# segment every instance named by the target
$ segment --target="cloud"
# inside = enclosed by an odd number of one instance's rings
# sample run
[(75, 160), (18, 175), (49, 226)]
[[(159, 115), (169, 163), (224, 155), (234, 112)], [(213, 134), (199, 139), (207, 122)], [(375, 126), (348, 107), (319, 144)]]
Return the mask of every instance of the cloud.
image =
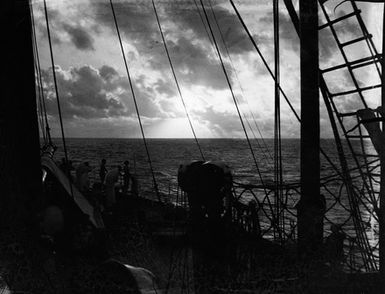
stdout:
[[(150, 44), (156, 34), (157, 26), (156, 28), (155, 18), (149, 1), (140, 1), (137, 3), (120, 1), (118, 2), (114, 1), (113, 5), (117, 21), (119, 28), (124, 35), (131, 40), (142, 43)], [(94, 12), (96, 23), (103, 26), (107, 26), (115, 32), (115, 25), (110, 3), (106, 1), (93, 1), (92, 6)]]
[[(97, 69), (89, 65), (85, 65), (80, 67), (73, 67), (68, 70), (64, 70), (59, 67), (56, 68), (56, 72), (58, 83), (59, 96), (62, 110), (62, 115), (67, 119), (73, 120), (79, 119), (114, 118), (121, 118), (136, 117), (136, 112), (130, 87), (126, 76), (121, 76), (114, 67), (105, 65)], [(141, 76), (133, 81), (134, 89), (140, 116), (152, 119), (164, 118), (176, 115), (172, 112), (176, 112), (175, 101), (169, 101), (173, 92), (171, 86), (164, 81), (159, 79), (154, 84), (148, 85), (144, 76)], [(45, 92), (47, 96), (47, 110), (49, 115), (56, 117), (58, 114), (56, 97), (54, 91), (51, 69), (43, 70), (43, 79), (45, 86)]]
[(155, 91), (168, 97), (176, 96), (177, 94), (177, 92), (176, 85), (165, 81), (162, 79), (158, 79), (155, 83), (154, 85)]
[[(243, 28), (236, 15), (233, 11), (219, 5), (211, 5), (211, 1), (205, 3), (205, 10), (216, 39), (219, 45), (223, 46), (220, 34), (221, 32), (229, 52), (235, 54), (240, 54), (254, 50)], [(165, 7), (165, 12), (179, 27), (192, 30), (196, 38), (206, 41), (206, 46), (212, 46), (209, 40), (212, 39), (202, 6), (200, 4), (198, 0), (198, 8), (193, 4), (184, 2), (183, 8), (178, 2), (171, 2)], [(218, 25), (220, 29), (219, 33)]]
[(194, 115), (196, 116), (198, 122), (207, 126), (207, 127), (215, 137), (244, 137), (239, 117), (237, 116), (235, 112), (221, 111), (216, 110), (214, 107), (210, 106), (203, 111), (194, 111)]
[(106, 81), (110, 81), (115, 78), (119, 77), (119, 75), (117, 71), (113, 68), (113, 67), (105, 65), (99, 69), (99, 73), (102, 78)]
[[(104, 80), (99, 71), (90, 66), (86, 65), (78, 68), (72, 68), (67, 71), (62, 70), (59, 66), (56, 70), (58, 85), (60, 102), (62, 110), (62, 115), (66, 118), (103, 118), (120, 116), (128, 114), (128, 110), (116, 94), (117, 87)], [(44, 82), (46, 86), (45, 92), (48, 93), (47, 106), (48, 113), (55, 116), (57, 115), (57, 103), (53, 88), (51, 73), (49, 69), (43, 72)]]
[[(203, 27), (195, 8), (185, 2), (181, 3), (168, 2), (158, 6), (158, 12), (165, 38), (177, 76), (181, 83), (200, 85), (217, 89), (222, 89), (227, 87), (217, 56), (206, 34), (201, 31)], [(123, 36), (123, 41), (128, 41), (139, 54), (130, 56), (130, 60), (134, 57), (148, 61), (147, 65), (150, 69), (155, 70), (167, 75), (170, 83), (174, 83), (171, 73), (170, 65), (166, 55), (152, 6), (148, 3), (116, 2), (114, 6), (120, 31)], [(236, 18), (226, 10), (218, 6), (217, 11), (219, 22), (225, 26), (228, 41), (232, 51), (248, 50), (249, 45), (237, 42), (231, 43), (240, 30), (240, 26), (232, 26)], [(98, 1), (94, 5), (96, 20), (101, 25), (109, 27), (112, 32), (116, 31), (109, 5)]]
[(95, 50), (94, 45), (94, 40), (90, 33), (84, 28), (78, 25), (74, 26), (66, 23), (63, 23), (62, 27), (69, 35), (72, 42), (75, 46), (77, 48), (80, 50)]
[[(94, 43), (94, 39), (92, 34), (97, 28), (91, 24), (93, 17), (89, 15), (80, 15), (79, 11), (87, 11), (85, 3), (80, 2), (77, 4), (72, 3), (71, 5), (60, 7), (55, 3), (47, 5), (48, 18), (49, 22), (51, 38), (54, 44), (61, 44), (70, 43), (78, 49), (82, 51), (95, 50)], [(48, 38), (48, 33), (46, 25), (46, 20), (43, 5), (33, 5), (35, 25), (38, 32), (46, 39)]]
[[(169, 41), (168, 46), (172, 61), (177, 72), (177, 76), (183, 83), (190, 84), (194, 84), (212, 88), (215, 89), (222, 89), (227, 87), (218, 58), (211, 58), (205, 47), (198, 43), (195, 43), (190, 39), (181, 36), (177, 41)], [(154, 68), (162, 69), (162, 71), (168, 71), (171, 75), (170, 63), (164, 62), (165, 57), (161, 58), (160, 56), (154, 55), (150, 62), (151, 66)]]

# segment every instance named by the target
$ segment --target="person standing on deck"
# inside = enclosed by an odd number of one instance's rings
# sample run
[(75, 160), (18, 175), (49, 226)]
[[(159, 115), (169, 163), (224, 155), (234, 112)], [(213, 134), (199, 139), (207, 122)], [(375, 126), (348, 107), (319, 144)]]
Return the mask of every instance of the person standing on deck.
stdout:
[(92, 170), (88, 162), (84, 162), (84, 163), (79, 164), (76, 170), (76, 184), (79, 189), (81, 192), (85, 192), (89, 190), (89, 184), (90, 186), (89, 177), (89, 172)]
[(66, 161), (65, 158), (62, 158), (59, 167), (65, 174), (65, 175), (70, 177), (70, 182), (71, 180), (73, 183), (73, 178), (71, 173), (74, 169), (74, 167), (72, 165), (72, 161), (70, 160)]
[(343, 247), (344, 245), (344, 241), (346, 238), (346, 234), (341, 230), (340, 226), (336, 225), (337, 224), (332, 224), (331, 227), (331, 233), (327, 238), (325, 244), (326, 257), (327, 259), (330, 263), (333, 269), (337, 269), (340, 266), (344, 259), (344, 251)]
[(129, 184), (130, 182), (131, 176), (129, 168), (129, 161), (125, 160), (127, 161), (124, 161), (123, 170), (123, 193), (126, 194), (129, 188)]
[(258, 236), (261, 234), (261, 229), (258, 215), (257, 208), (257, 204), (255, 200), (251, 200), (248, 204), (247, 213), (248, 218), (247, 229), (250, 232)]
[(113, 206), (116, 202), (115, 189), (115, 185), (118, 183), (120, 174), (122, 169), (120, 165), (118, 167), (108, 172), (105, 177), (105, 182), (104, 182), (106, 189), (106, 205), (108, 209), (112, 208)]
[(100, 166), (99, 173), (100, 180), (103, 185), (105, 178), (105, 177), (108, 171), (106, 168), (106, 159), (102, 159), (101, 162)]

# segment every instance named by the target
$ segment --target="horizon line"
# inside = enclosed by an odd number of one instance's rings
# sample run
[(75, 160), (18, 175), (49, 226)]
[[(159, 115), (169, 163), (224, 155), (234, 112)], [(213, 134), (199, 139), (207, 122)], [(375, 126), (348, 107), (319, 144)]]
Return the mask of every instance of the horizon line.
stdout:
[[(143, 140), (143, 138), (141, 137), (67, 137), (64, 139), (136, 139)], [(172, 137), (146, 137), (146, 141), (148, 139), (174, 140), (195, 140), (195, 138), (189, 137), (190, 138)], [(217, 138), (213, 137), (213, 138), (204, 137), (202, 138), (196, 138), (199, 140), (221, 140), (225, 139), (230, 140), (228, 139), (237, 140), (247, 140), (247, 138), (243, 138), (225, 137)], [(250, 138), (250, 140), (274, 140), (274, 138), (272, 137), (268, 137), (264, 138)], [(284, 137), (280, 138), (285, 140), (290, 139), (302, 139), (299, 137)], [(322, 137), (319, 139), (334, 139), (334, 137)], [(60, 137), (50, 137), (53, 139), (63, 139)], [(45, 139), (42, 137), (40, 137), (40, 139)]]

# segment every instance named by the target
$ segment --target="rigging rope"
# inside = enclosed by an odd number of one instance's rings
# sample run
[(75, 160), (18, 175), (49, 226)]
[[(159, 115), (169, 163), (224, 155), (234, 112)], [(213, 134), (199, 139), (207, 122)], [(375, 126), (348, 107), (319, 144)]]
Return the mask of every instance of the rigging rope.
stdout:
[(49, 125), (47, 112), (46, 107), (44, 91), (42, 79), (41, 69), (40, 62), (40, 57), (37, 42), (36, 31), (35, 26), (33, 8), (31, 3), (31, 10), (30, 8), (31, 13), (32, 29), (33, 38), (34, 42), (34, 46), (36, 57), (37, 64), (36, 64), (38, 80), (39, 89), (41, 92), (41, 96), (42, 110), (44, 114), (45, 128), (46, 138), (48, 139), (48, 143), (53, 146), (52, 142)]
[(155, 176), (151, 158), (146, 140), (138, 106), (136, 97), (132, 82), (131, 76), (128, 67), (128, 65), (125, 54), (122, 41), (118, 24), (112, 0), (109, 0), (117, 33), (119, 41), (121, 51), (124, 62), (125, 67), (133, 99), (137, 116), (145, 148), (152, 176), (154, 186), (157, 197), (160, 202), (161, 202), (161, 200), (157, 183)]
[[(233, 8), (248, 36), (253, 45), (261, 59), (266, 68), (273, 79), (274, 81), (275, 77), (267, 62), (252, 36), (239, 12), (234, 3), (233, 0), (229, 0)], [(279, 85), (279, 89), (282, 94), (287, 102), (289, 106), (298, 120), (300, 121), (300, 118), (286, 95), (281, 87)]]
[[(58, 91), (57, 81), (56, 74), (54, 58), (53, 53), (51, 37), (49, 24), (48, 13), (46, 2), (46, 0), (44, 0), (44, 9), (46, 21), (47, 32), (49, 44), (52, 70), (54, 82), (55, 93), (57, 102), (58, 112), (59, 117), (62, 140), (64, 152), (66, 164), (68, 164), (69, 160), (68, 159), (68, 153), (66, 143), (63, 121), (60, 103), (60, 99)], [(70, 169), (67, 169), (67, 175), (68, 179), (72, 198), (74, 198), (73, 189), (71, 182), (71, 174)]]
[[(211, 35), (213, 41), (212, 43), (217, 56), (219, 60), (223, 70), (233, 98), (241, 122), (248, 144), (250, 150), (255, 164), (257, 169), (258, 175), (261, 181), (265, 196), (262, 201), (262, 204), (266, 200), (270, 210), (272, 217), (267, 216), (271, 222), (272, 226), (275, 226), (276, 220), (272, 204), (269, 197), (269, 194), (266, 189), (266, 186), (262, 177), (253, 149), (243, 122), (242, 116), (239, 115), (240, 113), (237, 102), (237, 98), (235, 96), (231, 86), (231, 83), (228, 77), (222, 58), (220, 54), (219, 48), (217, 43), (211, 26), (209, 20), (209, 19), (205, 8), (201, 0), (202, 9), (205, 15), (206, 19)], [(263, 206), (261, 210), (264, 210)], [(209, 40), (211, 41), (210, 35)], [(204, 21), (203, 24), (204, 26)], [(214, 15), (214, 11), (213, 12)]]
[[(241, 95), (246, 102), (249, 107), (249, 111), (252, 117), (254, 123), (260, 136), (265, 149), (263, 149), (258, 140), (251, 125), (248, 120), (246, 115), (244, 113), (243, 115), (249, 127), (250, 131), (251, 131), (258, 146), (265, 158), (268, 163), (269, 159), (267, 158), (269, 156), (273, 163), (273, 158), (267, 145), (259, 128), (253, 113), (250, 106), (248, 99), (244, 95)], [(216, 25), (220, 34), (221, 40), (224, 46), (227, 55), (232, 69), (238, 82), (240, 90), (244, 94), (244, 91), (242, 86), (236, 69), (235, 68), (232, 58), (224, 37), (222, 30), (220, 26), (214, 10), (212, 4), (211, 0), (209, 0), (210, 8)], [(208, 39), (213, 46), (212, 40), (208, 34)], [(202, 21), (206, 32), (208, 33), (205, 23)], [(198, 9), (199, 15), (200, 13)], [(267, 157), (266, 152), (268, 154)]]
[(205, 161), (205, 158), (195, 132), (193, 125), (184, 100), (179, 83), (177, 79), (174, 67), (171, 59), (166, 41), (164, 35), (160, 22), (156, 7), (154, 1), (155, 0), (152, 0), (152, 3), (157, 22), (158, 26), (164, 46), (165, 51), (169, 62), (173, 77), (175, 81), (176, 86), (185, 111), (185, 113), (188, 119), (190, 127), (197, 145), (201, 156), (203, 161)]
[[(229, 0), (239, 20), (246, 32), (250, 40), (257, 52), (273, 80), (275, 79), (274, 75), (267, 62), (255, 41), (247, 27), (243, 19), (235, 5), (233, 1), (234, 0)], [(297, 120), (301, 123), (301, 119), (300, 118), (283, 89), (279, 85), (279, 89), (285, 100), (295, 116)], [(335, 164), (329, 157), (322, 148), (320, 148), (320, 152), (325, 158), (331, 166), (338, 174), (340, 177), (344, 178), (344, 177)]]
[[(247, 140), (253, 159), (260, 179), (261, 183), (264, 184), (264, 181), (260, 170), (257, 162), (255, 154), (251, 145), (251, 143), (249, 137), (247, 133), (246, 128), (241, 115), (240, 110), (233, 91), (229, 76), (228, 75), (225, 67), (223, 61), (219, 48), (217, 43), (211, 26), (209, 20), (205, 7), (202, 0), (200, 0), (201, 6), (205, 16), (208, 26), (210, 32), (217, 52), (218, 54), (219, 59), (224, 74), (235, 105), (237, 113), (240, 119), (241, 124)], [(267, 191), (268, 190), (264, 189), (265, 193), (265, 195), (267, 195)]]
[[(38, 110), (39, 124), (41, 128), (41, 132), (43, 137), (44, 143), (45, 144), (47, 144), (47, 140), (45, 132), (43, 113), (42, 101), (41, 89), (38, 81), (37, 80), (38, 85), (37, 87), (38, 89)], [(34, 63), (36, 75), (36, 77), (38, 80), (37, 74), (38, 70), (37, 68), (36, 53), (34, 50)]]

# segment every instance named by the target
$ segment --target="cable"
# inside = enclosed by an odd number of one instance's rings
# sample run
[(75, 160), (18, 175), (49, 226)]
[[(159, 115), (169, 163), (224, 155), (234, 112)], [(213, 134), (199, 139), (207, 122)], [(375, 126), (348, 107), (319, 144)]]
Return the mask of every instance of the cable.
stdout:
[[(258, 146), (262, 152), (267, 162), (268, 162), (268, 159), (266, 153), (268, 154), (271, 160), (272, 161), (273, 161), (273, 157), (271, 156), (270, 151), (265, 141), (256, 121), (253, 113), (251, 110), (249, 102), (247, 98), (243, 95), (241, 95), (242, 97), (246, 102), (249, 108), (249, 111), (253, 119), (255, 125), (263, 143), (265, 148), (266, 148), (266, 151), (262, 149), (254, 132), (249, 122), (248, 121), (247, 117), (244, 113), (243, 115), (247, 122), (251, 131), (253, 134), (254, 138), (256, 141)], [(242, 94), (244, 94), (244, 90), (243, 89), (239, 78), (232, 59), (222, 31), (219, 25), (219, 23), (214, 10), (212, 4), (211, 0), (209, 0), (210, 8), (213, 15), (213, 17), (217, 27), (220, 34), (221, 40), (223, 44), (230, 62), (230, 64), (237, 80)], [(204, 23), (202, 19), (202, 22), (204, 26), (207, 33), (208, 33), (205, 23)], [(212, 46), (213, 44), (209, 35), (208, 38)], [(195, 0), (194, 1), (196, 4)]]
[[(65, 137), (64, 130), (63, 120), (61, 110), (60, 103), (60, 99), (58, 91), (57, 80), (56, 76), (55, 65), (52, 46), (49, 23), (48, 14), (46, 3), (46, 0), (44, 0), (44, 7), (46, 22), (49, 45), (51, 61), (54, 84), (56, 98), (57, 102), (58, 112), (60, 124), (64, 152), (65, 156), (65, 160), (68, 165), (69, 160), (68, 159), (68, 155)], [(72, 198), (74, 198), (73, 190), (72, 186), (71, 179), (70, 169), (67, 169), (67, 174)]]
[[(201, 6), (203, 11), (213, 40), (221, 65), (224, 74), (230, 91), (232, 95), (233, 100), (236, 107), (236, 110), (240, 119), (241, 124), (247, 140), (253, 159), (260, 179), (262, 184), (264, 183), (262, 175), (257, 162), (255, 154), (251, 145), (250, 140), (245, 127), (235, 96), (232, 87), (229, 76), (228, 75), (224, 65), (222, 57), (211, 26), (209, 20), (206, 10), (202, 1), (203, 0), (200, 0)], [(266, 188), (265, 190), (264, 188), (265, 194), (267, 194)]]
[(183, 97), (181, 91), (176, 75), (172, 61), (169, 52), (167, 45), (162, 28), (160, 22), (156, 8), (154, 1), (155, 0), (152, 0), (152, 3), (154, 10), (157, 22), (162, 39), (167, 56), (173, 76), (174, 79), (176, 84), (177, 89), (185, 111), (185, 113), (188, 119), (190, 127), (197, 145), (201, 156), (203, 161), (205, 161), (205, 158), (195, 132), (191, 119), (187, 110), (187, 108)]
[(137, 103), (136, 97), (128, 67), (128, 65), (125, 54), (119, 29), (115, 12), (112, 0), (109, 0), (112, 12), (115, 25), (119, 41), (121, 51), (128, 79), (134, 103), (137, 116), (145, 148), (152, 176), (154, 186), (157, 197), (159, 201), (160, 202), (162, 201), (161, 200), (158, 187), (156, 180), (152, 163), (144, 132), (144, 131)]
[(32, 29), (34, 41), (34, 49), (35, 47), (37, 65), (36, 66), (37, 68), (38, 84), (41, 91), (42, 99), (42, 104), (44, 116), (45, 124), (45, 130), (46, 136), (50, 145), (53, 145), (51, 136), (46, 107), (45, 100), (44, 90), (43, 86), (41, 70), (40, 62), (39, 49), (38, 51), (36, 32), (34, 18), (33, 8), (32, 5), (30, 10), (31, 12)]

